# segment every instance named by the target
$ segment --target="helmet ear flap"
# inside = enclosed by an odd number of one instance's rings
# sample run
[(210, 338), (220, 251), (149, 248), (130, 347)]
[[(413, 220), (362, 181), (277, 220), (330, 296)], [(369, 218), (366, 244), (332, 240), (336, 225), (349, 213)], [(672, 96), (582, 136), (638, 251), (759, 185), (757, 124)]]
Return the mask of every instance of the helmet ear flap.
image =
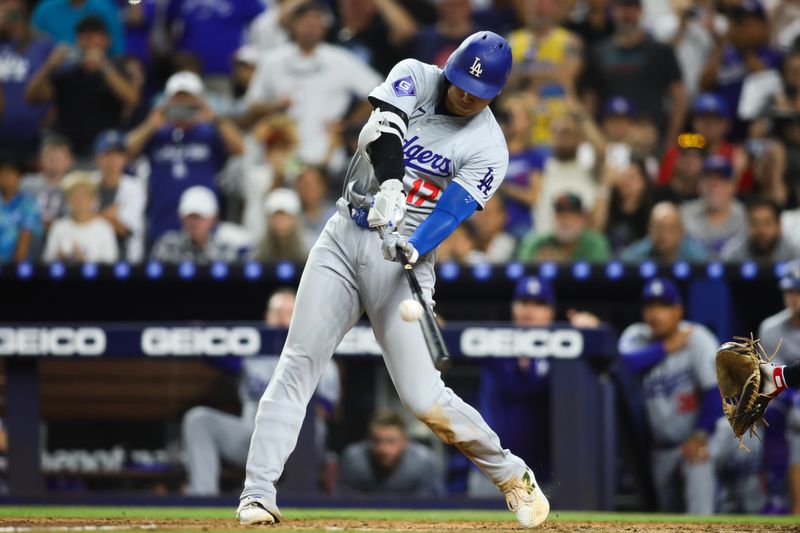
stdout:
[(457, 49), (449, 57), (444, 69), (446, 79), (461, 89), (481, 99), (493, 99), (499, 94), (506, 82), (512, 66), (512, 54), (507, 41), (501, 36), (489, 31), (482, 31), (474, 34), (465, 39)]

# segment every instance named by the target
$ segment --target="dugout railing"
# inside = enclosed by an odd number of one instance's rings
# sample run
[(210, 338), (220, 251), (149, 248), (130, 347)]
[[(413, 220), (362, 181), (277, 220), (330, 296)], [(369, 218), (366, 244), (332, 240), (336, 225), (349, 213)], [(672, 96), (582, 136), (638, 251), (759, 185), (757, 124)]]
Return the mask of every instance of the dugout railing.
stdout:
[[(492, 357), (523, 357), (548, 359), (550, 386), (552, 470), (555, 482), (548, 491), (555, 506), (573, 509), (611, 509), (613, 505), (615, 466), (615, 423), (614, 392), (610, 380), (596, 371), (615, 356), (616, 335), (609, 327), (585, 330), (575, 329), (566, 324), (557, 324), (549, 328), (520, 328), (500, 323), (453, 323), (445, 326), (444, 337), (456, 361)], [(128, 358), (146, 361), (235, 357), (253, 357), (263, 353), (279, 353), (286, 332), (251, 323), (176, 324), (74, 324), (70, 326), (38, 323), (0, 325), (0, 356), (4, 357), (6, 379), (6, 425), (9, 433), (8, 478), (12, 495), (42, 495), (43, 487), (39, 461), (40, 393), (38, 362), (55, 358), (63, 361)], [(313, 424), (307, 424), (299, 443), (304, 459), (286, 467), (294, 493), (316, 493), (317, 462), (313, 460)], [(355, 327), (337, 348), (337, 357), (378, 357), (380, 350), (368, 325)]]

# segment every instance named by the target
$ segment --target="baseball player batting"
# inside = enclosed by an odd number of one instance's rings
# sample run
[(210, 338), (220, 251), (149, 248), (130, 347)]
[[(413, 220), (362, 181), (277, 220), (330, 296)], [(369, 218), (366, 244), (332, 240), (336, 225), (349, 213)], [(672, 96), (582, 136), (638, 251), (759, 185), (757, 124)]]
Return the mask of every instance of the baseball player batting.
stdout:
[(419, 323), (401, 321), (397, 306), (412, 295), (399, 261), (401, 253), (413, 267), (427, 303), (431, 305), (435, 279), (433, 249), (494, 194), (505, 176), (508, 153), (504, 137), (488, 105), (500, 93), (511, 69), (511, 51), (505, 39), (485, 30), (468, 37), (450, 56), (443, 70), (411, 59), (401, 61), (368, 97), (374, 109), (359, 136), (358, 149), (349, 166), (341, 200), (309, 255), (298, 289), (296, 307), (276, 372), (259, 403), (246, 469), (246, 479), (236, 517), (242, 525), (273, 524), (282, 518), (276, 502), (276, 483), (297, 440), (307, 404), (329, 358), (347, 331), (366, 313), (383, 352), (384, 361), (402, 402), (443, 441), (456, 447), (493, 481), (524, 528), (540, 525), (549, 514), (549, 503), (525, 462), (502, 447), (497, 436), (477, 412), (445, 386), (431, 359)]

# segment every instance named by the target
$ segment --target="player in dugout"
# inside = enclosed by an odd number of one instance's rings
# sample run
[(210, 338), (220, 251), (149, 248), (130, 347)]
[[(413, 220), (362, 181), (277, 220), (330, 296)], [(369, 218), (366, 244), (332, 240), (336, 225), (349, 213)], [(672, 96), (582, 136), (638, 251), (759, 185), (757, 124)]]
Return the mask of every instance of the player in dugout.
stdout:
[(646, 283), (642, 292), (643, 322), (633, 324), (624, 330), (619, 341), (619, 350), (628, 369), (642, 377), (641, 386), (652, 444), (651, 463), (659, 508), (663, 512), (687, 512), (691, 514), (712, 514), (716, 511), (753, 513), (761, 510), (764, 499), (758, 476), (763, 450), (760, 440), (748, 436), (743, 442), (752, 452), (748, 454), (739, 453), (739, 445), (722, 413), (716, 377), (715, 357), (718, 341), (711, 331), (701, 324), (685, 321), (682, 296), (677, 286), (668, 278), (653, 278)]
[[(550, 427), (549, 375), (550, 365), (547, 358), (520, 357), (516, 358), (487, 358), (482, 360), (479, 396), (480, 411), (488, 422), (496, 431), (502, 442), (530, 464), (535, 463), (542, 479), (549, 480), (550, 433), (541, 429)], [(548, 280), (534, 276), (522, 276), (514, 287), (511, 306), (512, 323), (517, 326), (533, 328), (547, 328), (556, 321), (557, 311), (555, 289)], [(600, 319), (591, 313), (570, 308), (565, 316), (573, 328), (594, 328), (600, 325)], [(472, 475), (470, 470), (469, 489), (471, 495), (484, 495), (484, 485), (481, 478)]]
[(337, 213), (333, 215), (310, 253), (298, 288), (296, 309), (276, 372), (260, 401), (247, 466), (247, 475), (237, 515), (241, 525), (277, 523), (281, 518), (274, 487), (297, 440), (306, 405), (326, 363), (345, 334), (366, 311), (384, 355), (384, 361), (403, 404), (445, 442), (458, 448), (494, 483), (523, 527), (538, 527), (549, 515), (549, 503), (526, 463), (501, 445), (500, 439), (477, 412), (446, 387), (434, 365), (420, 324), (403, 321), (397, 312), (401, 302), (412, 297), (400, 259), (413, 266), (427, 304), (431, 306), (434, 283), (434, 249), (497, 191), (505, 176), (509, 157), (503, 134), (488, 106), (506, 84), (511, 65), (511, 50), (505, 38), (488, 31), (480, 31), (465, 39), (450, 57), (443, 69), (411, 59), (402, 60), (368, 97), (374, 109), (359, 136), (359, 148), (350, 163)]

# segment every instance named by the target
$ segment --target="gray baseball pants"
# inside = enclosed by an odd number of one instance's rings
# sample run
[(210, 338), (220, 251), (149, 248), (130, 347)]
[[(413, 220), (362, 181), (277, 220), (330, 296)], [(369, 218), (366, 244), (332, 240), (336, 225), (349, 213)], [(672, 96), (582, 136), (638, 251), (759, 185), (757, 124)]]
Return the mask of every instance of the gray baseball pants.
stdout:
[[(295, 309), (284, 348), (274, 375), (260, 401), (246, 466), (247, 475), (242, 497), (261, 496), (268, 510), (277, 512), (275, 484), (280, 477), (287, 459), (295, 446), (305, 410), (326, 363), (345, 334), (366, 313), (372, 326), (390, 376), (404, 406), (423, 422), (443, 441), (458, 448), (503, 491), (513, 486), (524, 474), (526, 466), (522, 460), (501, 447), (498, 436), (491, 430), (477, 411), (465, 403), (446, 386), (432, 363), (419, 323), (401, 321), (397, 308), (402, 300), (412, 297), (401, 265), (383, 259), (379, 233), (356, 226), (347, 213), (347, 206), (340, 199), (337, 213), (331, 217), (310, 254), (299, 285)], [(427, 300), (432, 300), (435, 277), (432, 258), (426, 258), (416, 265), (415, 272)]]

